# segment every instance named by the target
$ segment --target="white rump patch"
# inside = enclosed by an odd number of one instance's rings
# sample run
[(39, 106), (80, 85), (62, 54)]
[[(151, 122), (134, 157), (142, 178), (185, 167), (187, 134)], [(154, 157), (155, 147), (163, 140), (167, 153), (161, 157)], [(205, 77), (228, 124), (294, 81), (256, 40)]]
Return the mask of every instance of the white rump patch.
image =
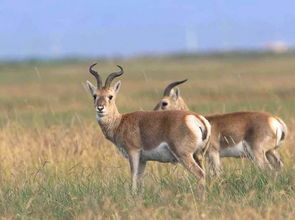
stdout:
[(204, 128), (203, 127), (202, 121), (201, 123), (198, 118), (193, 115), (188, 115), (187, 117), (186, 115), (185, 121), (187, 125), (190, 129), (195, 135), (198, 141), (202, 141), (202, 139), (203, 133), (202, 133)]
[(159, 146), (150, 150), (142, 150), (141, 153), (141, 159), (146, 161), (150, 161), (167, 162), (175, 163), (179, 161), (178, 160), (175, 154), (170, 150), (169, 146), (166, 142), (162, 142)]
[(208, 140), (211, 135), (211, 125), (207, 119), (201, 115), (198, 116), (203, 120), (203, 121), (205, 124), (206, 128), (204, 129), (207, 129), (207, 136), (205, 140), (208, 141)]
[(270, 116), (269, 121), (270, 126), (276, 137), (276, 146), (279, 146), (281, 144), (280, 141), (283, 133), (283, 129), (281, 123), (276, 119), (272, 117), (271, 118)]
[(225, 148), (220, 150), (220, 157), (244, 157), (246, 156), (248, 151), (246, 151), (245, 147), (247, 147), (247, 143), (244, 141), (242, 141), (237, 144), (233, 146)]

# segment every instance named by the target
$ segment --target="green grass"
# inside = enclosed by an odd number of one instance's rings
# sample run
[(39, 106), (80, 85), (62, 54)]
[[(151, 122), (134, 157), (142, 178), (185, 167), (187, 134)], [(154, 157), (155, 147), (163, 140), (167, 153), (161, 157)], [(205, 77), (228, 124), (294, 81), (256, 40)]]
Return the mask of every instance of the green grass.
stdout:
[[(115, 212), (120, 216), (131, 218), (138, 216), (140, 209), (154, 210), (157, 214), (153, 217), (160, 218), (180, 218), (183, 211), (192, 213), (196, 216), (201, 214), (215, 218), (235, 212), (237, 205), (245, 210), (256, 210), (258, 215), (262, 216), (269, 207), (284, 204), (288, 209), (288, 203), (294, 203), (295, 189), (294, 190), (295, 175), (293, 170), (287, 170), (280, 174), (262, 172), (251, 166), (237, 173), (234, 168), (226, 169), (222, 178), (208, 180), (207, 197), (205, 201), (198, 199), (198, 194), (191, 188), (197, 183), (190, 176), (181, 174), (164, 176), (158, 177), (148, 174), (146, 178), (146, 184), (144, 192), (137, 195), (130, 194), (128, 175), (116, 176), (110, 181), (104, 180), (103, 176), (94, 169), (86, 169), (82, 171), (81, 167), (76, 167), (79, 171), (71, 171), (61, 174), (48, 164), (27, 176), (21, 181), (7, 183), (2, 180), (0, 207), (0, 214), (4, 216), (10, 214), (23, 218), (44, 218), (71, 219), (86, 211), (95, 216), (110, 217)], [(291, 206), (290, 213), (284, 213), (290, 219), (295, 211)], [(168, 207), (172, 210), (168, 214), (163, 211)], [(182, 168), (180, 172), (185, 172)]]
[(117, 152), (112, 144), (105, 139), (95, 121), (92, 99), (81, 84), (87, 80), (95, 81), (86, 70), (92, 61), (50, 62), (0, 63), (0, 216), (9, 219), (187, 219), (292, 219), (295, 215), (295, 155), (293, 144), (295, 137), (292, 131), (295, 125), (295, 58), (294, 54), (282, 55), (248, 54), (244, 56), (237, 54), (237, 56), (209, 56), (199, 57), (178, 55), (170, 57), (144, 58), (125, 60), (102, 60), (97, 67), (105, 79), (106, 74), (116, 70), (115, 63), (125, 67), (126, 73), (121, 77), (122, 87), (116, 102), (121, 113), (140, 109), (151, 110), (160, 99), (165, 86), (172, 81), (188, 78), (188, 82), (180, 86), (181, 94), (192, 110), (202, 114), (208, 114), (247, 110), (261, 110), (276, 114), (283, 118), (289, 127), (290, 133), (286, 142), (279, 150), (282, 155), (285, 166), (281, 172), (261, 171), (245, 159), (223, 159), (224, 171), (220, 178), (207, 177), (207, 195), (204, 201), (200, 200), (195, 188), (197, 181), (179, 165), (173, 165), (150, 162), (146, 172), (144, 190), (136, 195), (131, 194), (128, 161)]

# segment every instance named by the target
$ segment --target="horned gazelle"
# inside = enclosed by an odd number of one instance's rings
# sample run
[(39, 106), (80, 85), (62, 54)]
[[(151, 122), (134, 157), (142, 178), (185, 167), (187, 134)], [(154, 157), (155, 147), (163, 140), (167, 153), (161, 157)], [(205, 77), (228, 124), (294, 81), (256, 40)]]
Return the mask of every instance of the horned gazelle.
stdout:
[[(215, 174), (219, 175), (221, 165), (220, 162), (220, 157), (250, 157), (260, 168), (269, 167), (269, 163), (275, 168), (280, 169), (283, 165), (279, 154), (276, 150), (284, 141), (287, 135), (287, 127), (283, 121), (278, 117), (265, 112), (234, 112), (232, 113), (204, 116), (211, 123), (211, 130), (210, 145), (207, 151), (207, 154)], [(181, 81), (177, 81), (170, 84), (165, 88), (163, 96), (160, 102), (155, 106), (154, 110), (188, 110), (188, 108), (181, 96), (178, 88), (174, 89), (173, 88), (178, 85), (185, 82), (186, 80)]]
[(97, 120), (106, 138), (116, 145), (118, 149), (129, 161), (131, 170), (132, 186), (134, 192), (137, 188), (137, 179), (142, 177), (144, 172), (147, 161), (169, 162), (174, 163), (179, 162), (199, 179), (201, 189), (205, 183), (205, 171), (198, 157), (206, 148), (210, 134), (210, 125), (204, 117), (187, 111), (178, 111), (174, 110), (165, 112), (145, 111), (139, 111), (123, 114), (119, 113), (115, 103), (115, 99), (119, 91), (121, 84), (120, 80), (111, 88), (111, 83), (113, 79), (123, 74), (123, 68), (119, 65), (120, 71), (112, 73), (107, 77), (104, 87), (102, 83), (101, 75), (92, 69), (97, 64), (92, 64), (89, 69), (90, 73), (95, 76), (97, 83), (97, 88), (88, 81), (87, 84), (91, 94), (93, 97)]

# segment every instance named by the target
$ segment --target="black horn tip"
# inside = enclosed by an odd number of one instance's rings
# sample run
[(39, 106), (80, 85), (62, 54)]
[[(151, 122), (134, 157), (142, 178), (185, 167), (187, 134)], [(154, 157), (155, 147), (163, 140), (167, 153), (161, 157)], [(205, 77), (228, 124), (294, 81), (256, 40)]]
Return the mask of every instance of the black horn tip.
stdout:
[(97, 66), (97, 63), (93, 63), (89, 68), (91, 70), (96, 64)]
[(122, 66), (118, 65), (116, 65), (120, 70), (120, 72), (118, 76), (122, 75), (124, 72), (124, 70)]
[(183, 83), (189, 80), (187, 79), (183, 79), (185, 80), (180, 81), (180, 83)]
[(118, 65), (115, 65), (119, 68), (120, 68), (121, 71), (124, 71), (122, 66)]

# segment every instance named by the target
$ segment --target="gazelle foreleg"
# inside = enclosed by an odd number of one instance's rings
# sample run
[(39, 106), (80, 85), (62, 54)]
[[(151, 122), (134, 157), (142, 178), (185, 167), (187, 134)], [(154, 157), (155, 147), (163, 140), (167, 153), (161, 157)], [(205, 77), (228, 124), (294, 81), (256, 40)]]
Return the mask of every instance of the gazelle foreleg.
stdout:
[(221, 168), (220, 155), (218, 151), (214, 149), (209, 149), (207, 153), (208, 155), (210, 168), (212, 169), (213, 173), (213, 175), (219, 177), (221, 172)]
[(135, 193), (137, 190), (137, 182), (139, 171), (143, 172), (142, 169), (143, 168), (141, 165), (141, 169), (139, 169), (140, 165), (140, 151), (138, 150), (132, 150), (134, 151), (130, 151), (128, 154), (129, 161), (131, 173), (131, 181), (132, 185), (131, 188), (133, 193)]

